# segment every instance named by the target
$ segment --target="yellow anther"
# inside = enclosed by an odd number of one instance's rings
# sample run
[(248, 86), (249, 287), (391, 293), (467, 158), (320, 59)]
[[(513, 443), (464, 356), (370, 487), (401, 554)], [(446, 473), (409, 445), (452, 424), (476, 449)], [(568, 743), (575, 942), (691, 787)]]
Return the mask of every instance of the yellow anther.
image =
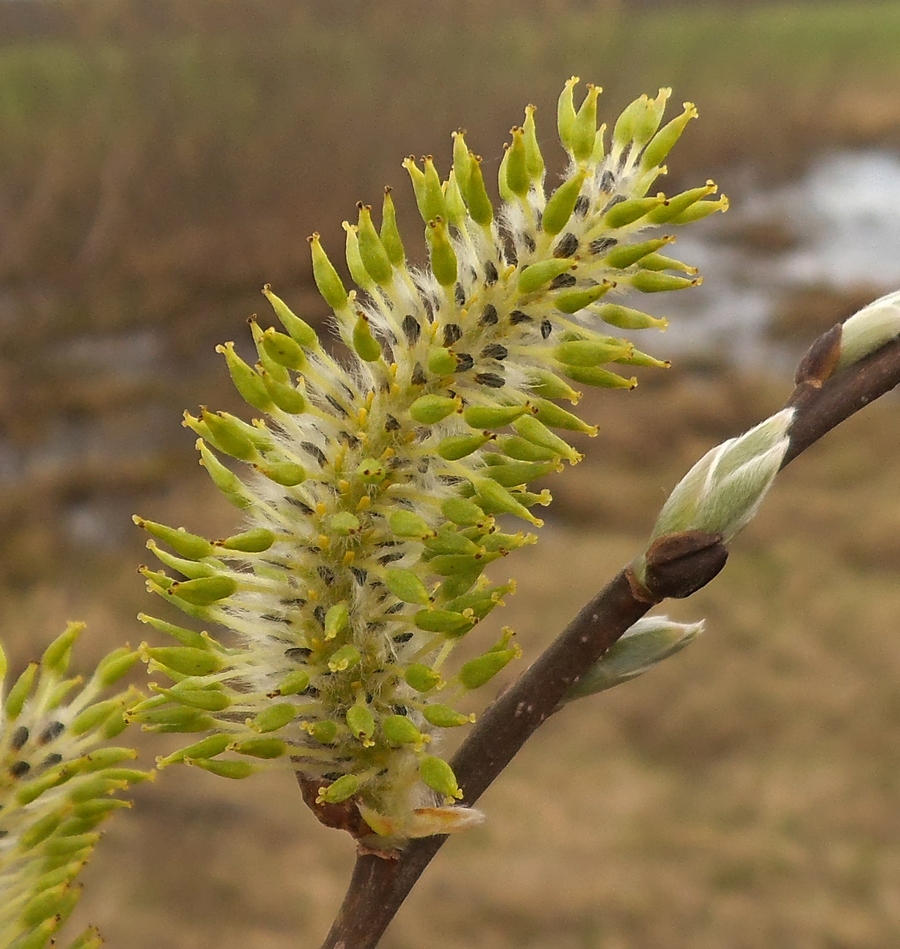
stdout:
[(322, 517), (327, 513), (327, 509), (326, 505), (322, 502), (318, 502), (316, 506), (316, 512), (318, 516)]
[(367, 509), (371, 506), (371, 498), (367, 495), (362, 496), (356, 506), (357, 511), (363, 511)]
[(323, 549), (328, 549), (330, 545), (330, 539), (327, 535), (319, 534), (318, 537), (318, 542), (319, 546)]
[(343, 561), (343, 565), (348, 566), (354, 561), (356, 556), (354, 551), (348, 551), (344, 553)]
[(345, 479), (341, 479), (338, 483), (338, 487), (340, 492), (344, 494), (348, 493), (351, 488), (351, 483)]

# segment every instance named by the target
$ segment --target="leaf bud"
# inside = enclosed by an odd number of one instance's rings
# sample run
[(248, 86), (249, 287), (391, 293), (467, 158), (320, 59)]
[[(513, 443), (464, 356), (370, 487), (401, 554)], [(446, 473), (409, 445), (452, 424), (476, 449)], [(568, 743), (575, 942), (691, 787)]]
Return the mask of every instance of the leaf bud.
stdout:
[(663, 660), (677, 653), (696, 638), (703, 630), (703, 623), (687, 624), (676, 623), (663, 615), (639, 619), (587, 672), (583, 674), (564, 697), (564, 702), (598, 693), (639, 676)]
[(784, 409), (739, 437), (730, 439), (713, 449), (695, 464), (674, 489), (660, 512), (651, 539), (692, 530), (721, 534), (726, 543), (751, 520), (775, 479), (790, 443), (789, 432), (795, 409)]
[(900, 292), (896, 291), (880, 298), (867, 305), (844, 322), (841, 327), (840, 348), (837, 364), (837, 369), (843, 369), (858, 362), (900, 335)]

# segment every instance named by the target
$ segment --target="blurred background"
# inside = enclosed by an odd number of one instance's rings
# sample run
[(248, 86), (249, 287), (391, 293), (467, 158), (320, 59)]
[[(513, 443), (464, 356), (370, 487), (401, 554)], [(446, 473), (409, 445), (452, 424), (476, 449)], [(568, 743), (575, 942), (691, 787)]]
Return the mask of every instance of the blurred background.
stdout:
[[(673, 327), (638, 344), (677, 363), (668, 373), (646, 374), (635, 393), (604, 392), (590, 403), (601, 430), (584, 463), (559, 480), (541, 543), (503, 565), (520, 587), (498, 622), (512, 624), (532, 657), (638, 548), (669, 488), (702, 452), (774, 411), (790, 390), (793, 365), (814, 335), (900, 281), (900, 4), (866, 2), (686, 3), (610, 0), (0, 0), (0, 629), (15, 668), (37, 654), (70, 617), (88, 621), (81, 662), (147, 634), (134, 613), (155, 608), (134, 568), (147, 557), (132, 512), (215, 536), (233, 531), (236, 516), (206, 483), (180, 413), (201, 403), (239, 412), (215, 343), (244, 337), (266, 281), (311, 323), (327, 315), (312, 286), (305, 237), (316, 229), (336, 259), (357, 199), (377, 204), (384, 184), (393, 185), (414, 253), (419, 228), (401, 158), (430, 153), (446, 169), (456, 127), (495, 170), (509, 129), (533, 101), (551, 170), (562, 167), (554, 152), (556, 96), (570, 74), (604, 86), (600, 109), (608, 122), (636, 95), (672, 85), (674, 102), (695, 101), (701, 112), (670, 157), (667, 192), (716, 179), (733, 208), (680, 236), (677, 256), (703, 268), (700, 290), (641, 302)], [(551, 721), (482, 801), (489, 821), (444, 849), (384, 939), (385, 949), (520, 949), (870, 949), (900, 945), (900, 445), (897, 398), (886, 398), (834, 433), (787, 470), (714, 585), (668, 611), (683, 619), (708, 618), (708, 633), (686, 652), (637, 682), (582, 704)], [(242, 949), (319, 945), (353, 866), (352, 841), (316, 825), (286, 773), (234, 783), (172, 767), (112, 826), (91, 870), (80, 918), (100, 924), (111, 946)], [(143, 740), (147, 763), (169, 745)]]

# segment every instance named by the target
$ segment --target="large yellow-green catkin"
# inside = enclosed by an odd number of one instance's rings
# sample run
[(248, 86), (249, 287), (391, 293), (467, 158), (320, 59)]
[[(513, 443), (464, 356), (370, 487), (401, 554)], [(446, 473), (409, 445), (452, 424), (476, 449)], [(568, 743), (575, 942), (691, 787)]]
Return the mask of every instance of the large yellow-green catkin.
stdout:
[[(162, 762), (185, 761), (235, 779), (281, 757), (315, 788), (320, 804), (355, 804), (381, 846), (469, 825), (473, 814), (458, 806), (461, 790), (438, 745), (441, 731), (468, 721), (454, 706), (466, 692), (484, 686), (520, 652), (509, 632), (459, 666), (452, 651), (512, 591), (512, 584), (488, 578), (485, 569), (535, 538), (507, 521), (542, 524), (535, 509), (551, 500), (538, 481), (582, 456), (567, 440), (569, 431), (596, 434), (595, 426), (556, 401), (578, 402), (577, 384), (626, 389), (636, 384), (627, 367), (666, 365), (611, 332), (664, 327), (666, 321), (612, 300), (622, 288), (654, 293), (694, 285), (694, 269), (658, 252), (673, 241), (673, 227), (724, 207), (711, 184), (671, 197), (650, 192), (665, 158), (695, 109), (662, 126), (667, 90), (635, 101), (616, 124), (608, 148), (597, 122), (598, 87), (576, 105), (572, 79), (558, 102), (558, 134), (571, 162), (560, 184), (548, 194), (534, 108), (529, 106), (498, 170), (502, 207), (492, 206), (479, 159), (459, 131), (454, 135), (452, 172), (444, 180), (431, 156), (405, 161), (425, 231), (430, 267), (420, 271), (407, 263), (391, 194), (386, 193), (379, 226), (369, 205), (359, 204), (357, 224), (345, 223), (347, 269), (359, 289), (349, 291), (315, 233), (310, 239), (314, 277), (350, 353), (343, 364), (327, 354), (279, 298), (267, 293), (288, 335), (251, 325), (261, 361), (254, 367), (238, 359), (231, 344), (221, 349), (236, 387), (259, 417), (250, 422), (206, 410), (186, 422), (199, 434), (202, 461), (219, 487), (246, 515), (245, 531), (234, 538), (208, 542), (188, 532), (141, 521), (155, 539), (152, 549), (177, 576), (145, 570), (149, 588), (211, 630), (217, 625), (233, 632), (222, 645), (208, 632), (170, 627), (178, 645), (145, 650), (152, 670), (173, 680), (131, 713), (152, 730), (191, 732), (191, 747)], [(650, 225), (665, 225), (667, 233), (645, 234)]]

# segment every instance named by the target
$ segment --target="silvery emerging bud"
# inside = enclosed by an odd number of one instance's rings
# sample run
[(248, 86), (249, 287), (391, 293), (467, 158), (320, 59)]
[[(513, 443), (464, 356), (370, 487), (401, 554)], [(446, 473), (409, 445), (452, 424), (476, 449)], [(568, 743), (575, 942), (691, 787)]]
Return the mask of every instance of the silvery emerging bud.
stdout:
[(663, 660), (677, 653), (695, 639), (704, 630), (703, 622), (688, 624), (678, 623), (664, 616), (643, 617), (630, 627), (623, 635), (572, 687), (563, 699), (563, 703), (604, 691), (639, 676)]
[(845, 321), (841, 328), (840, 352), (837, 364), (839, 370), (854, 364), (877, 350), (900, 335), (900, 291), (895, 291), (872, 302)]
[(651, 541), (664, 536), (690, 530), (698, 530), (721, 534), (724, 542), (728, 542), (752, 519), (779, 470), (789, 443), (789, 431), (795, 410), (787, 408), (772, 416), (741, 436), (727, 440), (702, 457), (675, 487), (662, 509), (652, 532)]

